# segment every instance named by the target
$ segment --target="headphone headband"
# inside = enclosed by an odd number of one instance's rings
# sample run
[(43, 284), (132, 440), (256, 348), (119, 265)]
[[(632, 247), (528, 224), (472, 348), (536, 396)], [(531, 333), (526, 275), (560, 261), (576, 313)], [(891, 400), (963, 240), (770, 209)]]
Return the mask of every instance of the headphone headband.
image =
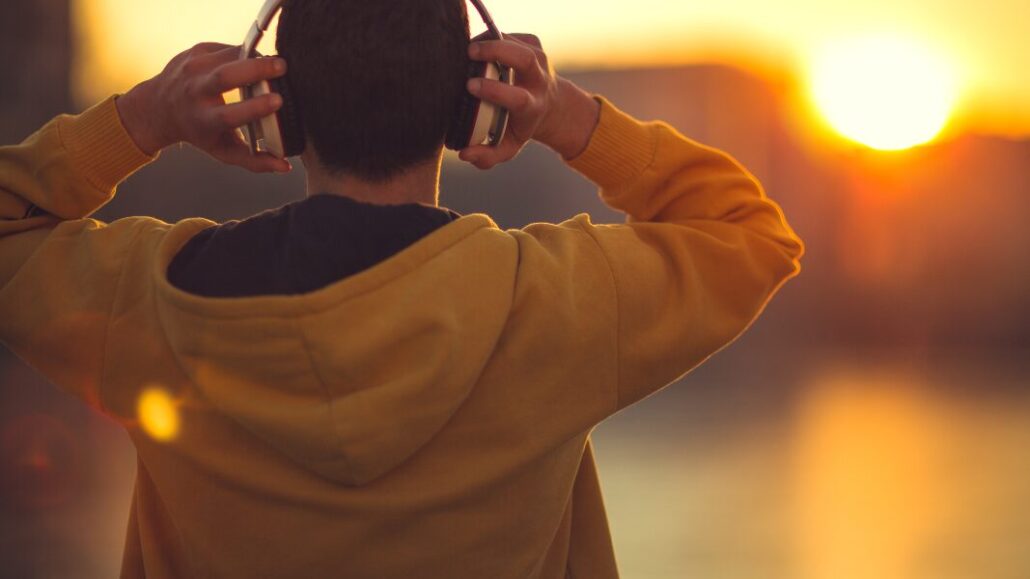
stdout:
[[(239, 88), (243, 102), (272, 92), (280, 94), (283, 99), (281, 110), (244, 126), (243, 136), (254, 155), (265, 150), (279, 157), (293, 156), (302, 153), (306, 146), (303, 124), (299, 111), (294, 104), (287, 76)], [(456, 151), (473, 144), (497, 144), (503, 139), (508, 123), (508, 111), (500, 106), (480, 100), (467, 93), (463, 93), (445, 137), (445, 145)], [(249, 30), (241, 47), (240, 60), (256, 58), (258, 45), (287, 0), (265, 0)], [(470, 63), (469, 78), (477, 77), (488, 78), (511, 84), (514, 78), (510, 69), (500, 63)], [(500, 40), (503, 36), (481, 0), (468, 0), (477, 10), (488, 31), (475, 39), (490, 38)]]
[(257, 46), (267, 31), (275, 15), (279, 11), (286, 0), (266, 0), (259, 11), (256, 19), (249, 30), (242, 46), (241, 57), (245, 59), (254, 56)]
[(494, 22), (491, 15), (481, 0), (469, 0), (476, 9), (491, 35), (495, 40), (502, 40), (502, 35), (499, 29)]
[[(275, 16), (287, 0), (266, 0), (247, 34), (241, 49), (241, 58), (245, 59), (255, 57), (257, 46), (265, 35)], [(499, 40), (502, 35), (489, 12), (481, 0), (468, 0), (476, 9), (492, 37)]]

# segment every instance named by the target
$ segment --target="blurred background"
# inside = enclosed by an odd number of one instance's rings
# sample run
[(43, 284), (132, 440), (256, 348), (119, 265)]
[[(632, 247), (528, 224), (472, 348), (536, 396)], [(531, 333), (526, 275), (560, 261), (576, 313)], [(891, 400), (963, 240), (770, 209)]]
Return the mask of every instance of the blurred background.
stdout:
[[(626, 578), (993, 579), (1030, 577), (1030, 228), (1030, 3), (1020, 0), (944, 3), (933, 0), (869, 0), (861, 2), (723, 0), (719, 2), (580, 0), (488, 0), (501, 29), (538, 33), (560, 72), (642, 119), (664, 119), (694, 139), (729, 151), (757, 176), (808, 245), (803, 274), (784, 288), (750, 332), (683, 380), (604, 423), (594, 435), (620, 568)], [(0, 577), (113, 577), (118, 572), (135, 467), (134, 451), (119, 427), (86, 409), (4, 351), (0, 353)], [(56, 113), (77, 111), (158, 72), (173, 55), (199, 41), (240, 42), (259, 5), (258, 0), (5, 0), (0, 27), (0, 143), (17, 143)], [(302, 198), (303, 176), (260, 177), (220, 165), (189, 148), (171, 150), (128, 181), (100, 219), (145, 214), (171, 221), (187, 217), (239, 218)], [(487, 212), (504, 228), (589, 212), (598, 223), (622, 219), (599, 203), (594, 188), (543, 148), (531, 146), (516, 161), (485, 174), (447, 158), (441, 203), (461, 212)]]

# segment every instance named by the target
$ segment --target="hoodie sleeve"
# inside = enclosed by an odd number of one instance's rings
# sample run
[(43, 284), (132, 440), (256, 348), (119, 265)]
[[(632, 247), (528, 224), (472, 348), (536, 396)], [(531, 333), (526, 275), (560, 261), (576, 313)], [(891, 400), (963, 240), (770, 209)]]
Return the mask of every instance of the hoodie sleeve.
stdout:
[(148, 219), (126, 219), (107, 225), (86, 217), (112, 199), (118, 184), (154, 158), (141, 152), (122, 126), (113, 97), (79, 115), (57, 117), (19, 145), (0, 147), (0, 341), (53, 381), (91, 402), (96, 402), (96, 386), (100, 378), (105, 331), (126, 256), (141, 229), (159, 223)]
[(610, 270), (614, 288), (617, 380), (616, 410), (645, 398), (683, 375), (732, 341), (753, 322), (779, 287), (798, 272), (803, 245), (786, 223), (779, 207), (766, 197), (757, 181), (728, 155), (689, 140), (663, 122), (641, 123), (602, 99), (601, 119), (586, 151), (569, 164), (601, 187), (601, 196), (608, 205), (627, 214), (627, 225), (592, 225), (586, 218), (575, 221), (595, 242)]

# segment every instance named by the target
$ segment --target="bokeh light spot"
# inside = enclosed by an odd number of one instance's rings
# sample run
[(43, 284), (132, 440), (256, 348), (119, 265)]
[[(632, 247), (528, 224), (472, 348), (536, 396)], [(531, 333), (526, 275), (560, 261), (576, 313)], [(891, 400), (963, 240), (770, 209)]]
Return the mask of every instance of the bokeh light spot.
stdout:
[(172, 440), (178, 435), (180, 424), (180, 418), (177, 406), (173, 398), (166, 390), (156, 387), (152, 387), (144, 390), (139, 399), (137, 411), (141, 427), (150, 436), (156, 440), (164, 442)]
[(66, 504), (80, 487), (81, 480), (80, 457), (83, 451), (81, 440), (62, 420), (48, 414), (28, 414), (9, 421), (0, 428), (0, 507), (19, 509), (36, 509), (54, 507)]

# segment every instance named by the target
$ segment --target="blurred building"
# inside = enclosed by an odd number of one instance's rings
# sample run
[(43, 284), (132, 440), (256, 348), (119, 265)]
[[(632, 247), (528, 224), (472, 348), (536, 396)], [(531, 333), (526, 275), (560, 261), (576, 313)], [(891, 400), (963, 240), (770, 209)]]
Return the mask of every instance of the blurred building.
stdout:
[(9, 143), (21, 140), (54, 115), (71, 110), (71, 75), (73, 40), (70, 0), (4, 0), (3, 16), (0, 20), (0, 78), (4, 79), (0, 86), (0, 142)]

